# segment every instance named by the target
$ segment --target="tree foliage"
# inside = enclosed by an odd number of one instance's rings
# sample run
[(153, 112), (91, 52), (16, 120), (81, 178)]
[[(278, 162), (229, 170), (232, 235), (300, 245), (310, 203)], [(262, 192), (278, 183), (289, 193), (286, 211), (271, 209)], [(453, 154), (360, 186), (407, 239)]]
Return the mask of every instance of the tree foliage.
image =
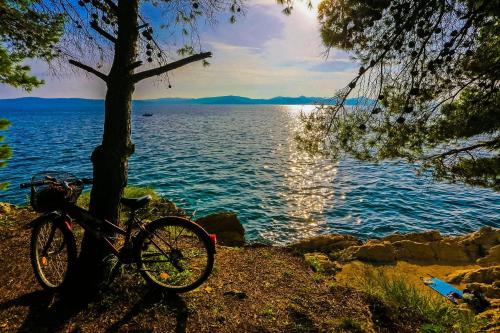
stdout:
[[(341, 0), (323, 0), (318, 9), (322, 40), (328, 48), (335, 47), (345, 49), (361, 64), (358, 73), (346, 87), (338, 91), (335, 97), (335, 106), (321, 106), (311, 114), (303, 115), (304, 130), (298, 137), (301, 146), (313, 153), (321, 153), (337, 157), (347, 154), (363, 160), (377, 161), (403, 158), (412, 163), (418, 162), (424, 169), (430, 168), (437, 179), (454, 181), (500, 189), (500, 95), (499, 90), (500, 68), (500, 1), (496, 0)], [(351, 108), (344, 105), (346, 98), (358, 96), (359, 104)]]
[(30, 74), (30, 67), (21, 63), (27, 58), (38, 58), (46, 60), (51, 60), (55, 54), (52, 49), (55, 43), (59, 40), (63, 24), (63, 20), (61, 16), (57, 15), (52, 15), (34, 10), (33, 7), (35, 1), (29, 0), (19, 0), (15, 1), (7, 0), (0, 0), (0, 82), (29, 91), (33, 88), (40, 86), (43, 82)]

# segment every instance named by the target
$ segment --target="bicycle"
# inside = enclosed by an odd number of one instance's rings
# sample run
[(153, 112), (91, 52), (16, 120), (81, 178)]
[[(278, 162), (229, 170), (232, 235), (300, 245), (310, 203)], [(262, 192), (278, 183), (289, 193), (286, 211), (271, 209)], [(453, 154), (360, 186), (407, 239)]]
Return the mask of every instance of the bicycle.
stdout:
[[(170, 292), (181, 293), (195, 289), (208, 278), (213, 268), (216, 245), (216, 235), (210, 235), (201, 227), (195, 223), (184, 218), (169, 216), (145, 223), (137, 217), (136, 211), (146, 207), (151, 200), (151, 196), (136, 198), (121, 198), (121, 204), (129, 208), (131, 212), (124, 229), (108, 221), (94, 217), (90, 212), (75, 204), (85, 185), (92, 185), (92, 179), (80, 179), (66, 172), (44, 172), (34, 175), (29, 183), (20, 184), (20, 188), (31, 188), (30, 203), (34, 210), (43, 214), (29, 224), (32, 229), (30, 248), (31, 261), (36, 278), (43, 288), (56, 291), (64, 287), (77, 262), (77, 247), (72, 225), (75, 223), (104, 243), (111, 253), (118, 257), (118, 265), (135, 264), (143, 278), (149, 283)], [(123, 246), (117, 248), (114, 244), (114, 235), (121, 235), (124, 239)]]

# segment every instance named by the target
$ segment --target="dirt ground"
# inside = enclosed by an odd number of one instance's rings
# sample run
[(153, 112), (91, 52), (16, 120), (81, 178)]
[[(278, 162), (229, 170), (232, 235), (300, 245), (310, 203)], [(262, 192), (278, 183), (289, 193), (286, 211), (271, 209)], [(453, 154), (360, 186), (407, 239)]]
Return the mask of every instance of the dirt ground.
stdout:
[(59, 296), (43, 292), (36, 282), (29, 262), (29, 242), (30, 230), (26, 228), (25, 222), (29, 221), (29, 216), (18, 216), (18, 223), (0, 224), (0, 332), (226, 332), (332, 332), (355, 331), (362, 327), (371, 332), (371, 313), (365, 296), (349, 288), (329, 286), (325, 281), (320, 281), (303, 259), (284, 248), (268, 247), (228, 248), (218, 247), (214, 271), (208, 281), (195, 291), (179, 295), (167, 295), (150, 290), (138, 274), (132, 269), (127, 270), (96, 300), (88, 304), (79, 304), (78, 300), (64, 299)]

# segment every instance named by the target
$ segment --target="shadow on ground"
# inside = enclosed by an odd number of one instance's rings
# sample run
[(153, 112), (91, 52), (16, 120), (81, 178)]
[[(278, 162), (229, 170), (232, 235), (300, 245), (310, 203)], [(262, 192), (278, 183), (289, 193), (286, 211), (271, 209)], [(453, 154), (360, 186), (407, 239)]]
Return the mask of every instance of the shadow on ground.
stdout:
[[(185, 302), (181, 296), (173, 294), (168, 294), (152, 290), (143, 290), (135, 303), (125, 310), (118, 300), (110, 303), (106, 300), (109, 296), (109, 291), (100, 295), (99, 299), (88, 301), (79, 301), (78, 297), (67, 296), (63, 297), (46, 291), (35, 291), (7, 301), (0, 304), (0, 312), (7, 311), (12, 308), (21, 307), (27, 308), (27, 314), (21, 325), (17, 328), (17, 332), (55, 332), (59, 331), (80, 332), (80, 328), (72, 323), (75, 318), (87, 315), (99, 317), (111, 308), (117, 311), (123, 311), (120, 318), (111, 322), (105, 332), (110, 333), (122, 331), (127, 325), (127, 331), (138, 332), (153, 332), (152, 328), (143, 328), (139, 322), (135, 320), (136, 316), (147, 310), (160, 306), (172, 314), (176, 320), (174, 332), (179, 333), (185, 332), (189, 313)], [(97, 318), (88, 318), (89, 322)]]

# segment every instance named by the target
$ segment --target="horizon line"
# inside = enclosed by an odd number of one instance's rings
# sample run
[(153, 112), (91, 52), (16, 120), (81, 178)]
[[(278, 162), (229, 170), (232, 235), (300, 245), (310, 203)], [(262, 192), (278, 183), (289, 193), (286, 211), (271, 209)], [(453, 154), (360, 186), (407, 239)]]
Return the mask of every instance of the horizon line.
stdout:
[[(282, 96), (282, 95), (270, 97), (250, 97), (238, 95), (214, 95), (216, 96), (193, 97), (162, 97), (152, 98), (134, 99), (131, 100), (135, 101), (148, 101), (164, 99), (204, 99), (208, 98), (229, 97), (237, 97), (255, 100), (267, 100), (277, 98), (309, 98), (330, 99), (334, 99), (335, 97), (309, 96), (302, 95), (298, 96)], [(74, 97), (52, 97), (30, 96), (23, 96), (25, 97), (5, 98), (0, 98), (0, 101), (10, 100), (29, 99), (46, 99), (51, 100), (58, 99), (76, 99), (92, 101), (105, 101), (105, 98), (96, 98)]]

